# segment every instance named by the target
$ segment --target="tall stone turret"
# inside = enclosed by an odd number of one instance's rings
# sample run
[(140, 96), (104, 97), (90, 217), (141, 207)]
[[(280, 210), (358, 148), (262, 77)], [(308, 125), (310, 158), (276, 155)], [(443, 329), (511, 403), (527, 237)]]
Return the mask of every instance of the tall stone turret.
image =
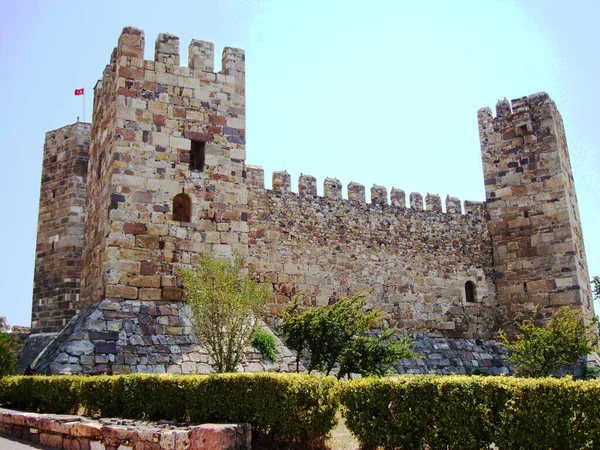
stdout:
[(245, 256), (247, 252), (246, 225), (247, 192), (245, 182), (245, 63), (243, 50), (224, 48), (221, 72), (213, 73), (213, 43), (194, 40), (189, 45), (189, 67), (179, 66), (179, 38), (169, 34), (160, 34), (156, 41), (154, 60), (144, 60), (144, 32), (128, 26), (123, 30), (110, 62), (95, 89), (87, 218), (85, 236), (83, 288), (83, 301), (87, 306), (107, 299), (154, 300), (179, 301), (183, 297), (176, 277), (179, 265), (196, 263), (199, 253), (207, 252), (219, 257)]
[(80, 309), (81, 254), (83, 245), (84, 209), (86, 202), (86, 185), (90, 128), (90, 124), (78, 122), (47, 133), (45, 139), (40, 196), (32, 313), (32, 333), (51, 333), (61, 331), (66, 324)]
[(562, 119), (554, 103), (545, 92), (509, 101), (498, 101), (495, 118), (488, 107), (478, 110), (479, 130), (485, 183), (486, 203), (493, 246), (495, 277), (499, 300), (505, 317), (511, 321), (538, 306), (540, 313), (547, 318), (557, 307), (569, 305), (580, 309), (587, 318), (594, 314), (577, 201)]

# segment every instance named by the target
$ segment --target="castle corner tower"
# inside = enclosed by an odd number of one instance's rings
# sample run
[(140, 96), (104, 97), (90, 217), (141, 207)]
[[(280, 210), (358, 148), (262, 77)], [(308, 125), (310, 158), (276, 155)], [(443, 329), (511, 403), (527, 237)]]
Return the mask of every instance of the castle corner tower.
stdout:
[(505, 100), (497, 102), (495, 118), (488, 107), (478, 110), (478, 117), (489, 227), (492, 238), (496, 282), (499, 301), (505, 316), (510, 322), (537, 307), (545, 319), (560, 306), (569, 305), (580, 309), (586, 318), (591, 318), (594, 312), (577, 202), (562, 118), (554, 103), (546, 93), (539, 93), (509, 102)]
[(80, 311), (81, 256), (83, 245), (84, 209), (86, 202), (86, 188), (89, 142), (91, 124), (78, 122), (47, 133), (45, 139), (40, 196), (32, 313), (32, 333), (55, 333), (61, 331), (70, 319)]

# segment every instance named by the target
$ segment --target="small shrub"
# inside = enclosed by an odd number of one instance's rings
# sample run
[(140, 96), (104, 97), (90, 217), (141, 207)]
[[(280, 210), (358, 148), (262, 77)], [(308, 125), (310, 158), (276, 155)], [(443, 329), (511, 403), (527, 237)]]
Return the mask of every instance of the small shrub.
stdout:
[[(529, 320), (525, 320), (518, 325), (519, 332), (514, 340), (510, 341), (504, 332), (500, 330), (500, 337), (504, 345), (513, 352), (509, 357), (514, 366), (516, 375), (526, 377), (540, 377), (549, 376), (562, 366), (576, 363), (578, 357), (587, 355), (592, 351), (597, 339), (596, 332), (591, 332), (596, 326), (596, 319), (591, 323), (586, 324), (581, 312), (573, 308), (566, 306), (557, 310), (550, 319), (542, 326), (536, 324), (533, 318)], [(534, 318), (537, 310), (533, 311)]]
[(214, 371), (221, 373), (235, 371), (243, 356), (243, 350), (250, 342), (251, 335), (258, 327), (258, 318), (262, 313), (269, 295), (267, 289), (241, 273), (242, 261), (238, 259), (234, 263), (216, 258), (209, 254), (202, 254), (199, 259), (198, 266), (193, 269), (183, 268), (180, 273), (184, 288), (185, 299), (190, 305), (194, 320), (194, 332), (211, 357)]
[(391, 364), (405, 358), (415, 357), (409, 342), (405, 338), (394, 342), (390, 339), (395, 333), (395, 329), (386, 330), (378, 337), (367, 336), (368, 332), (382, 321), (386, 314), (382, 309), (366, 310), (366, 294), (358, 294), (349, 298), (341, 298), (332, 304), (311, 308), (303, 311), (300, 307), (297, 299), (292, 306), (284, 311), (281, 329), (285, 343), (297, 352), (296, 367), (298, 372), (300, 358), (303, 352), (309, 353), (310, 359), (307, 371), (317, 370), (329, 375), (334, 367), (339, 364), (342, 368), (341, 377), (350, 372), (365, 374), (381, 375), (387, 372)]
[(277, 355), (276, 349), (277, 347), (275, 337), (267, 331), (262, 329), (258, 329), (252, 336), (251, 345), (261, 353), (265, 359), (272, 361), (276, 361)]
[(0, 377), (16, 374), (17, 368), (17, 357), (15, 353), (18, 346), (18, 344), (14, 337), (8, 334), (0, 334)]

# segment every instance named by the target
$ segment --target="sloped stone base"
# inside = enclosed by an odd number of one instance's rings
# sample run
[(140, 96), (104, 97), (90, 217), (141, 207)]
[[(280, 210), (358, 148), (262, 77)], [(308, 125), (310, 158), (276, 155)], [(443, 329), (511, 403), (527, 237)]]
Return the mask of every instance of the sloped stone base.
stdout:
[(399, 374), (471, 374), (494, 375), (508, 374), (512, 373), (512, 367), (508, 359), (508, 350), (494, 340), (486, 339), (429, 338), (425, 336), (418, 336), (415, 340), (414, 350), (423, 358), (408, 359), (401, 361), (395, 368)]
[[(141, 372), (160, 373), (209, 373), (211, 369), (209, 357), (204, 349), (199, 346), (193, 333), (190, 308), (185, 303), (177, 302), (126, 300), (105, 300), (74, 317), (61, 333), (53, 340), (33, 363), (33, 367), (38, 373), (53, 374), (112, 374)], [(240, 370), (245, 371), (288, 371), (295, 368), (293, 355), (277, 339), (279, 357), (277, 362), (262, 360), (260, 353), (248, 348)]]

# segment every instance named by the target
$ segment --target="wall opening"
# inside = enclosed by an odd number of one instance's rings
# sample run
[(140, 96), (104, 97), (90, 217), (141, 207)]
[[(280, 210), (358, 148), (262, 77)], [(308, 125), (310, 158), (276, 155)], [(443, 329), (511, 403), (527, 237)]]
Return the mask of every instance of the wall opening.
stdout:
[(191, 140), (190, 161), (190, 169), (202, 172), (204, 171), (205, 159), (205, 142)]
[(465, 284), (465, 296), (466, 302), (472, 303), (476, 302), (476, 288), (475, 284), (471, 281), (467, 281)]
[(191, 222), (191, 198), (186, 194), (182, 192), (174, 197), (173, 202), (173, 220), (183, 222)]
[(98, 159), (96, 171), (96, 175), (99, 180), (101, 177), (102, 171), (102, 167), (104, 163), (105, 156), (105, 152), (101, 152)]

